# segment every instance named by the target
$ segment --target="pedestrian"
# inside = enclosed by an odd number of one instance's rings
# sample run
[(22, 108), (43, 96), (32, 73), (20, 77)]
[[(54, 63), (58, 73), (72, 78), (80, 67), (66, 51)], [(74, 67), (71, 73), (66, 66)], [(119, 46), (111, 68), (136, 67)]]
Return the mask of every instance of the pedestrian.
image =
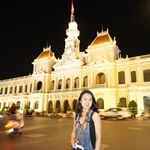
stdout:
[(85, 90), (83, 91), (82, 91), (78, 99), (76, 115), (75, 116), (73, 128), (71, 135), (71, 142), (72, 150), (78, 149), (85, 150), (100, 150), (101, 144), (101, 121), (100, 117), (98, 113), (98, 109), (97, 107), (95, 98), (93, 93), (89, 90)]

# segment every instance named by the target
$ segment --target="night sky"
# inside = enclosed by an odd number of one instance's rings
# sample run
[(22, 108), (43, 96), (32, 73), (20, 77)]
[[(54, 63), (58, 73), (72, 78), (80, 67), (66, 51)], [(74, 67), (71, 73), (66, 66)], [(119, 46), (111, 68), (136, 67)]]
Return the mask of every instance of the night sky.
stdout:
[[(1, 54), (0, 65), (0, 80), (23, 76), (25, 76), (32, 73), (33, 67), (32, 63), (38, 56), (43, 50), (43, 47), (45, 47), (47, 42), (51, 47), (52, 50), (55, 54), (56, 58), (60, 58), (64, 51), (65, 46), (66, 30), (68, 28), (68, 24), (70, 20), (71, 8), (71, 0), (43, 0), (39, 1), (31, 0), (6, 0), (0, 2), (0, 18), (1, 22), (0, 33), (1, 40), (0, 41), (0, 49)], [(127, 55), (130, 57), (148, 54), (150, 54), (150, 0), (74, 0), (75, 18), (78, 25), (78, 29), (80, 32), (79, 41), (80, 39), (80, 51), (84, 52), (94, 39), (96, 37), (97, 31), (105, 30), (109, 29), (109, 33), (112, 38), (115, 36), (116, 38), (117, 44), (121, 51), (121, 54), (124, 59)]]

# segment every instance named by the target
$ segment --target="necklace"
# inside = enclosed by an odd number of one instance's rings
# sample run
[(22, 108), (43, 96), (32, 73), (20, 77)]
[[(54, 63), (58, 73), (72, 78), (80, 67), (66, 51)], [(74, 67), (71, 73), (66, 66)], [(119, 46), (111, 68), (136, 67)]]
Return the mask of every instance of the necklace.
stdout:
[(85, 122), (89, 123), (87, 122), (89, 122), (89, 118), (92, 112), (92, 110), (90, 109), (86, 112), (85, 117)]

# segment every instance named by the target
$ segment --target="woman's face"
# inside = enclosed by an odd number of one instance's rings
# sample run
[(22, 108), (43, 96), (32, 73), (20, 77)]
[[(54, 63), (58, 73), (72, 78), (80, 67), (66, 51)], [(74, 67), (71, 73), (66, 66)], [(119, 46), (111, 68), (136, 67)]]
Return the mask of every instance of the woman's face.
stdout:
[(81, 101), (80, 102), (84, 110), (85, 109), (89, 109), (92, 105), (93, 99), (92, 101), (92, 96), (90, 94), (86, 93), (82, 95), (84, 96), (81, 97)]

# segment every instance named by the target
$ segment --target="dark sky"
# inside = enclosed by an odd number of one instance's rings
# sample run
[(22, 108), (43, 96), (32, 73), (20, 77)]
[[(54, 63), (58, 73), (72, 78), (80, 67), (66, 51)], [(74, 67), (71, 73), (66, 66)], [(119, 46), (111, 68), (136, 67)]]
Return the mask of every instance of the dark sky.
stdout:
[[(29, 75), (27, 74), (32, 73), (33, 68), (32, 63), (37, 56), (43, 51), (43, 47), (45, 47), (47, 42), (52, 46), (52, 50), (55, 54), (56, 58), (60, 58), (64, 51), (66, 34), (66, 30), (68, 26), (70, 19), (71, 0), (43, 0), (39, 1), (31, 0), (6, 0), (0, 2), (0, 22), (1, 20), (0, 35), (1, 38), (0, 43), (1, 52), (0, 67), (0, 80)], [(84, 51), (91, 43), (94, 39), (96, 37), (97, 31), (101, 31), (103, 25), (103, 30), (109, 29), (109, 33), (113, 39), (114, 35), (116, 38), (117, 44), (121, 51), (122, 58), (127, 55), (130, 57), (141, 55), (150, 54), (150, 0), (74, 0), (75, 15), (75, 19), (77, 23), (80, 34), (79, 38), (81, 43), (80, 44), (80, 51)]]

